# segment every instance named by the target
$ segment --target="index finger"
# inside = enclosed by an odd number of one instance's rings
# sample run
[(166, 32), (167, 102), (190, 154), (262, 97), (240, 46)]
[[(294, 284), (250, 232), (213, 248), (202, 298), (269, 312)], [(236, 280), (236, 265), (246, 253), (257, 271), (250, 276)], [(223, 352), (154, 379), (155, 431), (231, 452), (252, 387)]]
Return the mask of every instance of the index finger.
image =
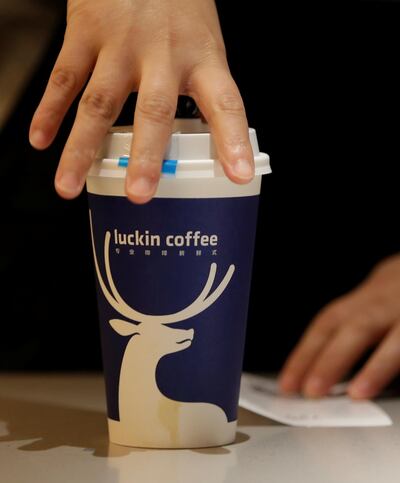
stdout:
[(219, 159), (227, 176), (234, 182), (242, 184), (250, 182), (255, 175), (254, 159), (249, 137), (249, 132), (245, 108), (239, 90), (226, 66), (200, 66), (191, 74), (188, 85), (188, 93), (196, 102), (209, 124), (213, 135)]
[(335, 329), (316, 322), (309, 327), (287, 359), (283, 367), (279, 376), (279, 385), (282, 392), (287, 393), (299, 392), (302, 384), (303, 379), (309, 368), (322, 349), (327, 343)]
[(336, 330), (345, 320), (349, 320), (355, 309), (354, 304), (354, 300), (338, 300), (324, 308), (315, 318), (308, 327), (298, 343), (287, 359), (281, 371), (279, 378), (280, 389), (286, 393), (299, 392), (305, 375), (314, 361), (326, 345)]

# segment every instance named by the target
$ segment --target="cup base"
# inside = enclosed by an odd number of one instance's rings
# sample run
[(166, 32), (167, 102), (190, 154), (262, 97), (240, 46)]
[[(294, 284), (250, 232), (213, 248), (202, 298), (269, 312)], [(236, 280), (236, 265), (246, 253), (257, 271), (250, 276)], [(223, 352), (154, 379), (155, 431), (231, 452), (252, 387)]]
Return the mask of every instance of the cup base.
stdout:
[(220, 431), (216, 434), (196, 434), (178, 435), (173, 438), (167, 437), (162, 440), (151, 440), (134, 434), (118, 421), (108, 418), (109, 438), (111, 443), (124, 446), (140, 448), (155, 449), (190, 449), (216, 447), (232, 444), (236, 439), (237, 420), (227, 423), (223, 431)]

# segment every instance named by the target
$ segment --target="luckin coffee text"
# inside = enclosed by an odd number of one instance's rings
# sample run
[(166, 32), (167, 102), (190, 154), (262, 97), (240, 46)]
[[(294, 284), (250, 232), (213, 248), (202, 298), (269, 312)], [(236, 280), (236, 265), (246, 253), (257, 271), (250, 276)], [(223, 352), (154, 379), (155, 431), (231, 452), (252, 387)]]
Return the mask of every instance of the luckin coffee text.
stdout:
[(139, 230), (135, 230), (130, 233), (121, 233), (115, 228), (113, 232), (114, 242), (115, 246), (121, 246), (125, 245), (135, 247), (180, 247), (216, 247), (218, 244), (218, 235), (214, 234), (210, 235), (204, 234), (200, 231), (188, 231), (183, 234), (170, 234), (163, 236), (163, 237), (157, 234), (151, 234), (149, 230), (142, 232)]

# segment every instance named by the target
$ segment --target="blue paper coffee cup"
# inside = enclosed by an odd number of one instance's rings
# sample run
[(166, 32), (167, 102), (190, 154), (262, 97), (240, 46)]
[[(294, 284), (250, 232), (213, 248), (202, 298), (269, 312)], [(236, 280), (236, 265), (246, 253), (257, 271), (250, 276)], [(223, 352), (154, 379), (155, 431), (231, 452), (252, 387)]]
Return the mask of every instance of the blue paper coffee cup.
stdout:
[(215, 149), (206, 125), (199, 120), (177, 120), (166, 154), (159, 186), (154, 198), (145, 205), (134, 204), (127, 199), (124, 189), (127, 162), (132, 136), (130, 129), (115, 128), (108, 134), (99, 158), (91, 168), (87, 180), (90, 220), (95, 267), (110, 441), (119, 444), (137, 447), (166, 448), (194, 448), (224, 445), (235, 440), (240, 381), (242, 368), (258, 206), (262, 175), (270, 172), (268, 155), (259, 152), (255, 130), (249, 130), (256, 165), (256, 176), (248, 185), (235, 184), (226, 177), (215, 155)]

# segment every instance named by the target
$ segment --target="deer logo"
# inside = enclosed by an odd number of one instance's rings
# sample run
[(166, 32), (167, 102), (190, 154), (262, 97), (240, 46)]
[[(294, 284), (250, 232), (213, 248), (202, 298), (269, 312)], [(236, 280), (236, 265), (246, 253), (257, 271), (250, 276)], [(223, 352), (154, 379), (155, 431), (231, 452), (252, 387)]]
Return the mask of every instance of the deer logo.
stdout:
[[(126, 319), (113, 319), (108, 322), (119, 335), (130, 338), (125, 349), (120, 372), (118, 397), (120, 421), (108, 419), (110, 432), (113, 442), (135, 446), (150, 447), (196, 447), (226, 444), (234, 439), (236, 428), (236, 421), (229, 422), (223, 409), (212, 403), (181, 402), (170, 399), (160, 392), (156, 379), (156, 369), (159, 361), (163, 356), (184, 350), (190, 347), (194, 337), (194, 329), (178, 329), (170, 325), (198, 315), (212, 305), (222, 295), (232, 277), (236, 267), (232, 264), (215, 290), (210, 293), (216, 275), (217, 263), (211, 263), (208, 278), (201, 293), (189, 306), (175, 313), (163, 315), (152, 315), (140, 313), (125, 302), (117, 290), (112, 275), (109, 258), (110, 230), (105, 233), (104, 252), (105, 269), (110, 291), (106, 286), (99, 268), (94, 240), (91, 212), (89, 212), (95, 268), (99, 284), (107, 302)], [(215, 440), (210, 442), (210, 434), (215, 435)]]

